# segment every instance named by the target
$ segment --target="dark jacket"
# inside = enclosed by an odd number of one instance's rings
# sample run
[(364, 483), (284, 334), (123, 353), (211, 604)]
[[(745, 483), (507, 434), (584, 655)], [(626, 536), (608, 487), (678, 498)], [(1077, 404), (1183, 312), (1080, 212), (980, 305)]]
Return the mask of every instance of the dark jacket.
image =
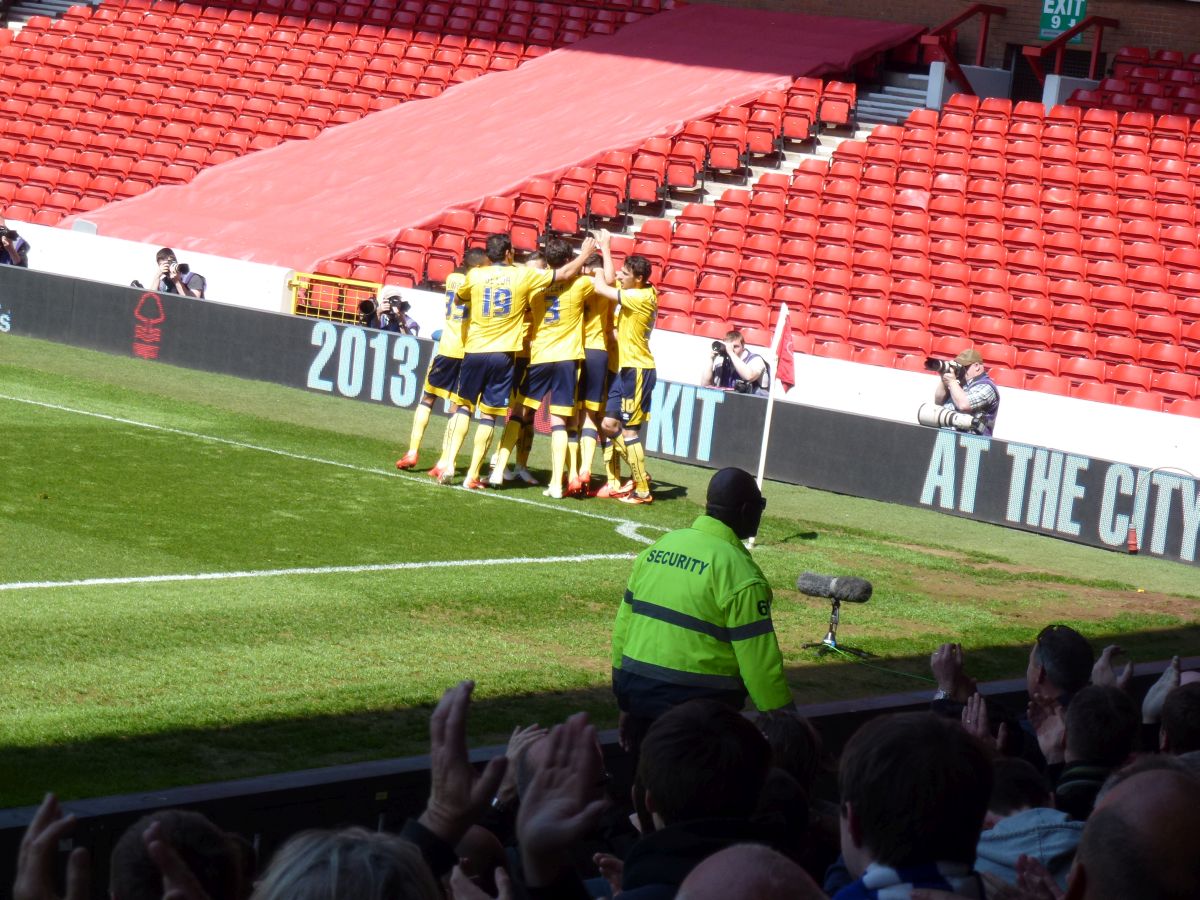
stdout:
[(676, 823), (643, 837), (634, 844), (625, 859), (620, 898), (624, 900), (669, 900), (674, 897), (684, 879), (699, 862), (720, 850), (741, 843), (771, 844), (772, 830), (766, 826), (740, 819), (708, 819)]

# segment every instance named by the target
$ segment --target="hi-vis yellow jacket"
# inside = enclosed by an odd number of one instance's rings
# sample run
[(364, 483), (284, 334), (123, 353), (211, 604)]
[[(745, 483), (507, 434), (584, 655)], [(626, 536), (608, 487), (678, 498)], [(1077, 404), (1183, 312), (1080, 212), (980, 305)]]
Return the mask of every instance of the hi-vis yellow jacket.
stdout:
[(667, 534), (637, 557), (614, 626), (612, 650), (613, 686), (621, 709), (639, 716), (656, 717), (670, 707), (697, 697), (710, 697), (741, 706), (747, 694), (761, 711), (792, 704), (771, 617), (772, 592), (764, 575), (730, 527), (715, 518), (700, 515), (690, 527)]

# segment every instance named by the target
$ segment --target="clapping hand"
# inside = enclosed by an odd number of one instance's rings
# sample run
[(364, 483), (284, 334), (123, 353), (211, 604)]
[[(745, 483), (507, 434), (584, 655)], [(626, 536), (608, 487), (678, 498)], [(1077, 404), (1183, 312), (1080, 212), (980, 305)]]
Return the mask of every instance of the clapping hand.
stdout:
[[(59, 841), (71, 833), (78, 824), (74, 815), (64, 815), (54, 794), (47, 794), (23, 836), (18, 853), (17, 872), (12, 895), (14, 900), (59, 900), (54, 887), (54, 857)], [(65, 900), (87, 900), (89, 895), (90, 855), (83, 847), (74, 849), (68, 858)]]

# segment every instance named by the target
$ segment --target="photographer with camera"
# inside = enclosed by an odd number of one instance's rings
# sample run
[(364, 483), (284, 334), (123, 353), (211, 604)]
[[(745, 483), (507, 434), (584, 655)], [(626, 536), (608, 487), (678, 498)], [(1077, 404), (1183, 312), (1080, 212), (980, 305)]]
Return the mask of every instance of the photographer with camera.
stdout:
[(28, 252), (31, 245), (14, 230), (8, 228), (4, 219), (0, 217), (0, 264), (22, 267), (28, 268)]
[(179, 263), (173, 250), (169, 248), (161, 248), (156, 255), (156, 262), (158, 266), (155, 276), (156, 291), (160, 293), (169, 293), (203, 299), (206, 285), (204, 277), (190, 270), (187, 264)]
[(701, 385), (761, 396), (768, 396), (771, 376), (768, 364), (764, 358), (746, 349), (742, 333), (736, 330), (730, 330), (722, 341), (713, 341), (710, 359), (701, 377)]
[(410, 303), (397, 294), (384, 298), (378, 308), (375, 327), (382, 330), (417, 336), (420, 328), (419, 323), (409, 315)]
[(998, 388), (987, 375), (982, 356), (978, 351), (972, 348), (961, 352), (952, 362), (931, 359), (926, 362), (926, 368), (940, 373), (940, 380), (935, 390), (934, 403), (948, 410), (971, 415), (977, 423), (975, 430), (982, 435), (991, 436), (994, 429), (1000, 400)]

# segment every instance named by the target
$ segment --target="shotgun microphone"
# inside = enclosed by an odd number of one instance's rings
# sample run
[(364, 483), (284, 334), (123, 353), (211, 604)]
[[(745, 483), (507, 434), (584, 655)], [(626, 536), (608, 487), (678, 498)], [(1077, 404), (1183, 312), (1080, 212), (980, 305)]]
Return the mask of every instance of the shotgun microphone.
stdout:
[(796, 582), (797, 589), (806, 596), (827, 598), (842, 602), (859, 603), (867, 602), (872, 595), (873, 585), (863, 578), (839, 576), (835, 577), (806, 572), (799, 576)]

